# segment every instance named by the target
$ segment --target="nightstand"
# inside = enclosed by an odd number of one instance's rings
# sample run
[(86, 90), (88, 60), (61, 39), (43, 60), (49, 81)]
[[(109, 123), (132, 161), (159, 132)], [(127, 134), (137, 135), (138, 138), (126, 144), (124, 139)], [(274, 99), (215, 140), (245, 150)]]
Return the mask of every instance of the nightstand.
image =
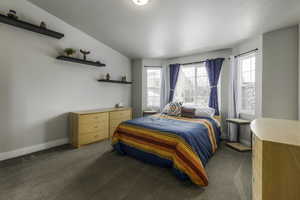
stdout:
[(246, 146), (240, 143), (240, 127), (243, 126), (250, 125), (251, 121), (250, 120), (246, 120), (237, 118), (231, 118), (233, 119), (229, 119), (225, 120), (229, 123), (232, 123), (237, 125), (237, 142), (228, 142), (227, 145), (228, 146), (233, 149), (242, 152), (251, 151), (252, 149), (252, 131), (251, 134), (251, 147)]

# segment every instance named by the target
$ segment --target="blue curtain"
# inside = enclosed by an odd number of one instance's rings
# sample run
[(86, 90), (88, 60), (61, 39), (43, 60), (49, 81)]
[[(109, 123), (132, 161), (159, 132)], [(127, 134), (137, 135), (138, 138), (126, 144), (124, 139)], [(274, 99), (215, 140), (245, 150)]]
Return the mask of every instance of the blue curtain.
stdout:
[(219, 114), (218, 95), (218, 83), (222, 66), (223, 63), (225, 59), (223, 58), (218, 58), (216, 59), (206, 60), (206, 68), (208, 75), (210, 87), (211, 88), (210, 90), (209, 107), (214, 108), (215, 110), (215, 115), (219, 115), (220, 113)]
[(171, 64), (170, 67), (170, 87), (169, 102), (172, 102), (174, 97), (175, 91), (176, 86), (177, 82), (180, 69), (180, 64)]

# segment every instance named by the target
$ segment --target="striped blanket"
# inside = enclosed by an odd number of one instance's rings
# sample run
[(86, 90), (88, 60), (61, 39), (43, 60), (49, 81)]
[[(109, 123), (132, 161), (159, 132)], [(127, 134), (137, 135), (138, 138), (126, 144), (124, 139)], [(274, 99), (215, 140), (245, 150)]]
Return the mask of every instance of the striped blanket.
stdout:
[(204, 167), (213, 154), (216, 152), (220, 139), (220, 127), (216, 119), (208, 118), (194, 118), (172, 117), (164, 115), (156, 115), (149, 117), (139, 118), (127, 121), (119, 125), (113, 136), (112, 143), (115, 150), (122, 154), (132, 156), (136, 158), (150, 163), (159, 165), (163, 167), (169, 167), (173, 168), (173, 172), (182, 180), (190, 179), (191, 181), (200, 186), (208, 186), (208, 178)]

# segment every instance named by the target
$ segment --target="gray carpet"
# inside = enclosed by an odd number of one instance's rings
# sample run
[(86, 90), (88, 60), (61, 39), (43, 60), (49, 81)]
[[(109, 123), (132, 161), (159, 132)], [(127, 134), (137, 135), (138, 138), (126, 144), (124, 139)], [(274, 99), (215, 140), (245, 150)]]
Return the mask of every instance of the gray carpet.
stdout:
[(169, 200), (251, 200), (251, 153), (240, 153), (230, 149), (223, 144), (215, 156), (211, 159), (206, 167), (209, 178), (209, 186), (205, 188), (201, 188), (194, 185), (188, 181), (184, 182), (179, 181), (171, 172), (170, 170), (143, 163), (129, 157), (119, 155), (115, 152), (111, 152), (111, 148), (108, 141), (87, 146), (80, 149), (72, 149), (68, 145), (16, 159), (0, 162), (0, 199), (3, 200), (114, 200)]

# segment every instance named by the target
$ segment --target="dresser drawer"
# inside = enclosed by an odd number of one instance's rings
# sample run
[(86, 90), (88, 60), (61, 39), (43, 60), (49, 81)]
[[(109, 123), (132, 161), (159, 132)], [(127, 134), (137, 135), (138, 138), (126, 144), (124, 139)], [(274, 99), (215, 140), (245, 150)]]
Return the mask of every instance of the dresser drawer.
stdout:
[(107, 131), (102, 131), (91, 133), (84, 135), (83, 135), (79, 137), (80, 145), (90, 144), (91, 143), (96, 142), (100, 140), (102, 140), (108, 137), (108, 131), (106, 130)]
[(114, 133), (118, 126), (110, 126), (110, 137), (112, 137)]
[(121, 118), (112, 120), (110, 120), (110, 127), (109, 125), (110, 132), (110, 136), (111, 138), (115, 130), (121, 123), (125, 121), (130, 120), (130, 118), (126, 117)]
[(131, 110), (126, 110), (122, 111), (115, 111), (110, 113), (110, 120), (123, 119), (127, 120), (131, 119)]
[(85, 134), (92, 132), (100, 131), (108, 129), (108, 124), (109, 124), (108, 120), (106, 121), (93, 122), (87, 123), (80, 123), (79, 126), (79, 133), (80, 135)]
[(80, 115), (79, 119), (79, 123), (81, 124), (88, 123), (95, 123), (103, 121), (108, 121), (109, 117), (109, 114), (107, 113), (92, 113), (94, 114), (90, 114)]
[(110, 126), (115, 126), (115, 127), (119, 125), (120, 124), (125, 121), (130, 120), (129, 118), (119, 118), (121, 119), (110, 120)]

